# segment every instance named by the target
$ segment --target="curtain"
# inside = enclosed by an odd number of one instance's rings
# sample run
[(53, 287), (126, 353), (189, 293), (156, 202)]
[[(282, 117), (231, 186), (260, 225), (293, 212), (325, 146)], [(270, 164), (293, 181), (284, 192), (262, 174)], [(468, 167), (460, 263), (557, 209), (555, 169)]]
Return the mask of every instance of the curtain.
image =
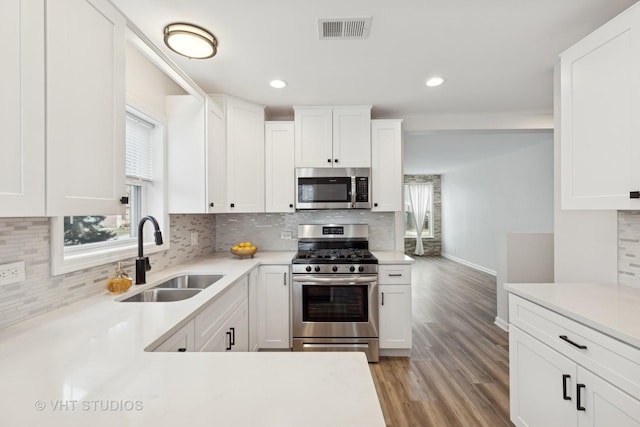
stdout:
[(420, 256), (424, 254), (424, 251), (422, 239), (422, 233), (427, 212), (428, 206), (430, 205), (431, 187), (429, 184), (408, 184), (410, 205), (415, 222), (415, 228), (417, 233), (415, 254)]

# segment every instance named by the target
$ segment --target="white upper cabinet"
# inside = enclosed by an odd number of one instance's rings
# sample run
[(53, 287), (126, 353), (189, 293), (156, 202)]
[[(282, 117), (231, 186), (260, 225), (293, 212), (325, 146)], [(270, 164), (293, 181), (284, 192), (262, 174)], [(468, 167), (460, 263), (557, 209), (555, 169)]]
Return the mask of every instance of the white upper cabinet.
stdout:
[(640, 199), (630, 199), (630, 192), (640, 191), (640, 170), (637, 166), (640, 156), (640, 120), (640, 17), (640, 8), (636, 5), (606, 24), (566, 51), (561, 56), (561, 200), (563, 209), (640, 209)]
[(265, 122), (265, 198), (266, 196), (265, 207), (266, 212), (294, 212), (295, 192), (294, 137), (294, 122)]
[(168, 207), (170, 213), (207, 213), (207, 184), (206, 177), (207, 171), (205, 111), (207, 106), (203, 100), (191, 95), (176, 95), (167, 97), (166, 108), (168, 120), (167, 124), (168, 176)]
[(402, 211), (403, 177), (403, 164), (401, 120), (371, 120), (371, 164), (372, 186), (372, 211)]
[(206, 156), (207, 160), (206, 167), (207, 199), (206, 203), (207, 207), (207, 212), (212, 213), (226, 212), (226, 194), (227, 180), (225, 126), (224, 115), (222, 111), (212, 100), (208, 98), (206, 104), (207, 117), (206, 122)]
[(226, 142), (227, 192), (226, 196), (227, 212), (265, 212), (265, 197), (264, 174), (265, 169), (264, 126), (264, 107), (250, 103), (225, 95), (213, 96), (222, 106), (226, 120)]
[(125, 18), (106, 0), (56, 0), (46, 2), (46, 101), (47, 215), (53, 216), (83, 214), (115, 214), (122, 211), (120, 199), (125, 193), (125, 172), (124, 167), (125, 151)]
[(343, 107), (294, 107), (295, 115), (295, 167), (371, 167), (371, 106), (345, 106)]
[(3, 133), (0, 160), (0, 217), (44, 216), (45, 212), (45, 129), (44, 48), (44, 0), (3, 0), (0, 4), (0, 13), (3, 17), (3, 35), (0, 39), (0, 46), (3, 56), (3, 64), (0, 68), (0, 126)]

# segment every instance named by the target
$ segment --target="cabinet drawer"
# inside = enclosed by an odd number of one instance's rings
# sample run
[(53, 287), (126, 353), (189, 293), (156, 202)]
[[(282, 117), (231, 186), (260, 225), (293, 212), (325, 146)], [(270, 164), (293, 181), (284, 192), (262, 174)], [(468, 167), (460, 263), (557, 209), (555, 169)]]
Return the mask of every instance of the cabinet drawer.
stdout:
[(510, 322), (574, 361), (604, 378), (608, 378), (613, 383), (625, 391), (635, 396), (640, 395), (640, 349), (633, 347), (594, 329), (515, 295), (509, 294), (509, 310)]
[(195, 316), (195, 346), (196, 352), (200, 350), (223, 325), (234, 311), (247, 299), (247, 277), (245, 276), (231, 285), (221, 296), (211, 303), (202, 311)]
[(378, 280), (379, 284), (411, 284), (411, 265), (379, 265)]

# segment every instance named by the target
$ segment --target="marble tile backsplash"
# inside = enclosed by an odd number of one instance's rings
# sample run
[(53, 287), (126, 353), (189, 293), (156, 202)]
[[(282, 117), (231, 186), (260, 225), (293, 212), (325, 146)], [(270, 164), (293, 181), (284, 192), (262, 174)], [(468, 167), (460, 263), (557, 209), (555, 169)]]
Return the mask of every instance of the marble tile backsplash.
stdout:
[(629, 286), (640, 287), (640, 211), (618, 211), (618, 283)]
[[(107, 278), (115, 272), (115, 263), (57, 276), (50, 276), (50, 231), (48, 218), (2, 218), (0, 222), (0, 264), (25, 261), (26, 280), (15, 284), (0, 286), (0, 328), (19, 322), (80, 300), (92, 295), (104, 292)], [(150, 255), (152, 268), (165, 268), (214, 251), (215, 225), (215, 215), (172, 215), (170, 219), (171, 233), (171, 246), (169, 250)], [(191, 232), (199, 232), (199, 245), (190, 247)], [(133, 268), (129, 268), (128, 272), (133, 273)]]
[[(235, 244), (241, 241), (250, 241), (261, 250), (286, 250), (295, 251), (297, 247), (297, 225), (302, 224), (323, 224), (327, 223), (346, 224), (369, 224), (369, 245), (371, 250), (379, 250), (390, 251), (394, 250), (394, 213), (380, 213), (368, 211), (352, 210), (331, 210), (327, 211), (317, 211), (271, 214), (260, 213), (252, 214), (216, 214), (216, 232), (215, 241), (217, 251), (227, 251)], [(281, 239), (281, 232), (291, 233), (291, 240)]]

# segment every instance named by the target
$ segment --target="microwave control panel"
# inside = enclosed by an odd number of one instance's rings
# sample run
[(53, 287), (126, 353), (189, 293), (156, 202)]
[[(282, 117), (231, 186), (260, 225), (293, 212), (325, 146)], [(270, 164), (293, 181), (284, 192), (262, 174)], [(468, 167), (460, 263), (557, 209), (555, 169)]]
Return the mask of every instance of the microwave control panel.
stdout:
[(356, 177), (356, 202), (368, 202), (369, 196), (368, 191), (369, 193), (369, 181), (368, 177)]

